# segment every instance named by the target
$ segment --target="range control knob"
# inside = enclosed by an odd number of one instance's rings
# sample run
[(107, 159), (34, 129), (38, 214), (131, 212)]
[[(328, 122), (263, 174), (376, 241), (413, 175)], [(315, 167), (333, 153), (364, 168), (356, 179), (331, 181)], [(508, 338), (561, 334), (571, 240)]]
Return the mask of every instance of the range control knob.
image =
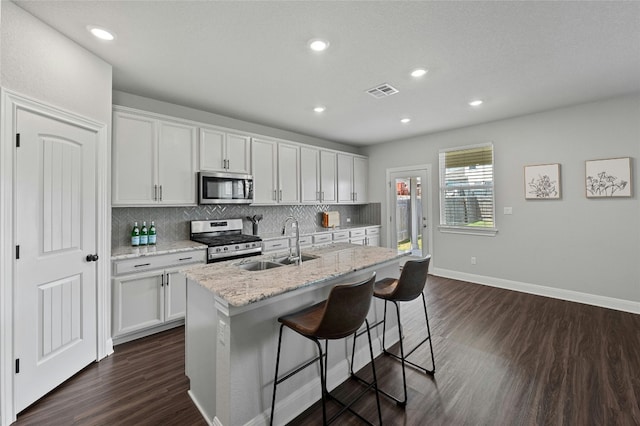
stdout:
[(216, 248), (216, 252), (221, 252), (221, 248)]
[(227, 249), (229, 248), (225, 246), (223, 249), (225, 251), (229, 250)]
[(235, 248), (237, 251), (240, 247), (239, 246), (235, 246)]

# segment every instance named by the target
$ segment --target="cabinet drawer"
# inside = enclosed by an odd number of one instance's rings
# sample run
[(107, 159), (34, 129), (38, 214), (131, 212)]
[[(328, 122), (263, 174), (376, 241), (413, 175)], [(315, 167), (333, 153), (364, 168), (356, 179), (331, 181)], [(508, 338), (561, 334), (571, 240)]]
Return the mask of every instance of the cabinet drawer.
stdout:
[(146, 256), (142, 256), (138, 258), (119, 261), (114, 262), (114, 275), (118, 275), (136, 272), (139, 272), (185, 264), (198, 263), (206, 263), (206, 250), (198, 250), (196, 251), (188, 251), (168, 254), (164, 255)]
[(379, 227), (375, 227), (373, 228), (367, 228), (366, 230), (366, 234), (369, 235), (379, 235), (380, 231), (380, 229)]
[(333, 241), (339, 241), (348, 240), (349, 236), (349, 231), (342, 231), (338, 232), (334, 232), (333, 235)]
[(332, 234), (328, 233), (323, 234), (315, 235), (313, 237), (313, 245), (330, 243), (332, 240)]
[[(308, 235), (309, 236), (301, 236), (300, 239), (300, 243), (301, 247), (310, 246), (312, 245), (313, 241), (313, 240), (312, 236)], [(292, 245), (296, 244), (295, 243), (295, 239), (292, 239)]]
[(350, 237), (360, 237), (365, 235), (365, 229), (363, 228), (364, 229), (359, 229), (351, 230), (350, 233)]
[(273, 251), (277, 250), (288, 249), (289, 247), (289, 239), (287, 238), (285, 239), (279, 239), (275, 240), (263, 241), (263, 251)]

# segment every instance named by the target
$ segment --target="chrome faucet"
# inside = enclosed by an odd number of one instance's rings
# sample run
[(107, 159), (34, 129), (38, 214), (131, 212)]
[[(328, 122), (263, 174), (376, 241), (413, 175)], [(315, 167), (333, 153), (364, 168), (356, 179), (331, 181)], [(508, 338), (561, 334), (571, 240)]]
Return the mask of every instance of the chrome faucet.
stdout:
[(300, 239), (299, 222), (294, 216), (290, 216), (285, 219), (282, 229), (282, 235), (285, 235), (287, 223), (290, 221), (295, 225), (296, 251), (296, 256), (292, 256), (290, 251), (290, 260), (294, 260), (298, 266), (302, 264), (302, 258), (300, 244)]

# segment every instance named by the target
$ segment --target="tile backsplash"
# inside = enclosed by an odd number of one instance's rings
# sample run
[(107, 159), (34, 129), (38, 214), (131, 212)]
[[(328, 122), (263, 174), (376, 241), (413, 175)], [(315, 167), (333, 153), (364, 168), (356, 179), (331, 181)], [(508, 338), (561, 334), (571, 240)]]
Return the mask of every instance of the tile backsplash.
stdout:
[(189, 239), (191, 220), (244, 218), (244, 233), (252, 234), (252, 224), (245, 217), (261, 214), (265, 217), (259, 223), (259, 231), (261, 235), (278, 233), (284, 221), (287, 216), (293, 216), (299, 219), (301, 232), (306, 233), (314, 232), (321, 224), (321, 213), (328, 211), (338, 211), (340, 214), (341, 226), (347, 225), (346, 218), (351, 218), (351, 224), (381, 224), (381, 203), (371, 203), (366, 205), (298, 205), (276, 206), (220, 205), (216, 205), (184, 207), (124, 207), (112, 208), (112, 250), (130, 244), (130, 233), (134, 220), (141, 226), (144, 220), (149, 227), (151, 221), (155, 221), (159, 241), (175, 241)]

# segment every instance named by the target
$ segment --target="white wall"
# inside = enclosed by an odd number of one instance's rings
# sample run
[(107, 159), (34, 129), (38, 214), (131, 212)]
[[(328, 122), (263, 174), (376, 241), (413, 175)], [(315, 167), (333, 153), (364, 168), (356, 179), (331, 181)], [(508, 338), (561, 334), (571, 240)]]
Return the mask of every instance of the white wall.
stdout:
[(313, 145), (329, 149), (344, 151), (357, 154), (361, 152), (361, 148), (300, 134), (228, 117), (204, 111), (169, 103), (120, 91), (113, 90), (113, 104), (157, 113), (234, 129), (251, 133)]
[[(110, 129), (111, 117), (112, 67), (9, 1), (1, 1), (0, 48), (0, 85), (4, 88), (56, 107), (88, 118), (104, 124)], [(12, 333), (13, 325), (11, 308), (12, 304), (13, 232), (13, 138), (3, 127), (0, 142), (0, 369), (0, 425), (7, 425), (15, 419), (12, 407)], [(103, 224), (104, 229), (98, 230), (107, 253), (110, 240), (105, 238), (110, 221), (107, 199), (104, 195), (101, 202), (106, 206), (98, 223)], [(111, 136), (107, 135), (99, 148), (106, 161), (105, 168), (100, 175), (103, 196), (108, 180), (108, 143)], [(99, 265), (99, 276), (107, 276), (108, 264)], [(101, 280), (102, 285), (109, 285), (108, 281)], [(7, 111), (2, 110), (0, 116), (4, 116)], [(10, 122), (2, 124), (11, 127)]]
[(1, 42), (1, 82), (2, 87), (93, 119), (103, 123), (111, 123), (112, 69), (110, 65), (45, 24), (11, 2), (2, 1)]
[[(495, 161), (496, 223), (499, 233), (493, 237), (446, 234), (434, 229), (434, 271), (468, 278), (472, 281), (514, 288), (524, 287), (525, 291), (542, 285), (547, 288), (537, 293), (583, 301), (589, 297), (571, 298), (572, 292), (596, 296), (595, 305), (609, 298), (630, 302), (621, 308), (640, 312), (640, 249), (640, 205), (637, 194), (640, 189), (639, 168), (640, 148), (640, 95), (635, 94), (593, 103), (585, 104), (368, 147), (370, 174), (370, 198), (383, 204), (382, 217), (387, 217), (384, 172), (386, 168), (429, 163), (433, 166), (431, 189), (434, 196), (432, 210), (435, 223), (439, 223), (438, 154), (439, 149), (490, 141), (494, 143)], [(632, 197), (621, 199), (586, 199), (584, 186), (585, 160), (609, 158), (632, 157)], [(524, 200), (523, 165), (561, 163), (562, 200)], [(502, 215), (504, 206), (513, 207), (513, 216)], [(477, 265), (470, 265), (471, 256), (477, 257)]]

